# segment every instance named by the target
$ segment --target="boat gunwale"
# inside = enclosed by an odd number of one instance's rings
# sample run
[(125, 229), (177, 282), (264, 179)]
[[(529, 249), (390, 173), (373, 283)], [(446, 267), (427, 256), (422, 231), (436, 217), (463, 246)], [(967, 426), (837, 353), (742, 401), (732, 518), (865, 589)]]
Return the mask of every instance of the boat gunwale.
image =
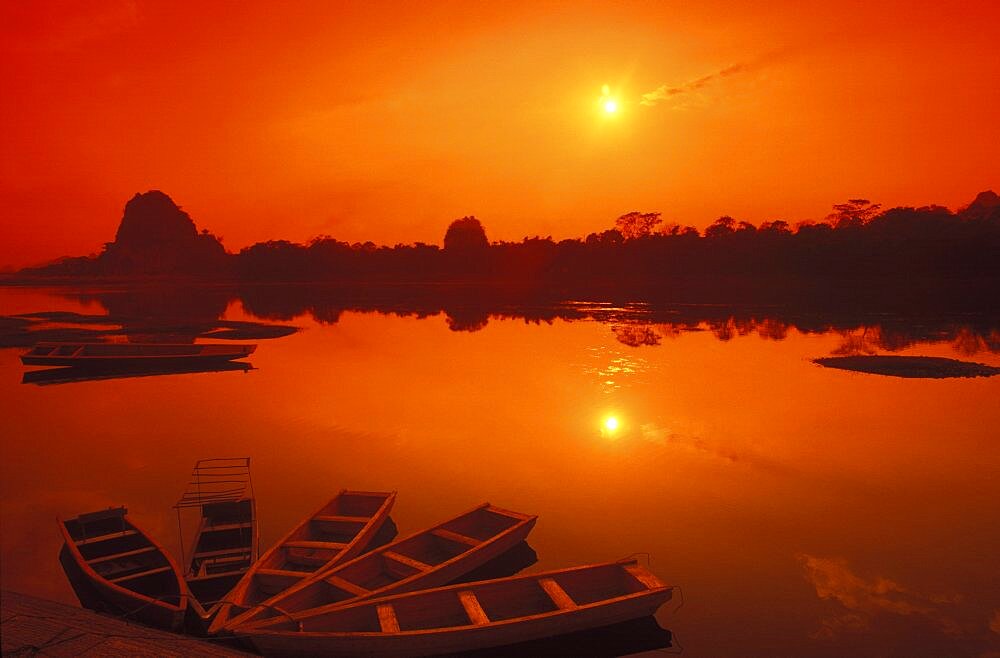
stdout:
[[(550, 611), (498, 620), (492, 620), (484, 624), (470, 623), (459, 626), (445, 626), (437, 628), (391, 631), (309, 631), (267, 630), (268, 625), (289, 620), (278, 617), (269, 619), (264, 623), (239, 627), (238, 634), (252, 640), (257, 636), (265, 636), (277, 638), (307, 638), (311, 639), (338, 638), (400, 638), (470, 631), (475, 632), (479, 629), (497, 628), (531, 620), (545, 620), (564, 615), (573, 615), (592, 609), (663, 593), (668, 593), (665, 603), (671, 599), (675, 586), (664, 584), (658, 587), (649, 587), (639, 581), (644, 586), (642, 590), (568, 608), (557, 607)], [(602, 567), (635, 565), (642, 568), (635, 559), (625, 559), (612, 562), (589, 564), (537, 573), (456, 584), (363, 600), (339, 606), (337, 610), (328, 610), (307, 615), (298, 615), (291, 613), (290, 617), (297, 622), (309, 617), (356, 608), (389, 604), (399, 600), (438, 594), (449, 591), (471, 591), (474, 595), (477, 588), (505, 582), (534, 580), (535, 582), (558, 575)]]
[[(432, 571), (440, 571), (466, 558), (471, 554), (482, 552), (502, 539), (527, 527), (527, 533), (531, 530), (538, 516), (503, 509), (485, 502), (433, 526), (422, 529), (407, 536), (389, 543), (347, 562), (339, 564), (323, 573), (318, 573), (282, 592), (281, 597), (301, 590), (333, 574), (375, 554), (390, 551), (396, 546), (422, 535), (427, 535), (449, 523), (483, 509), (494, 510), (498, 513), (516, 519), (514, 524), (491, 537), (447, 560), (433, 566)], [(285, 611), (275, 605), (269, 606), (292, 618), (305, 613), (320, 614), (330, 609), (374, 600), (363, 595), (340, 602), (329, 603), (300, 611)], [(246, 622), (228, 627), (231, 631), (248, 627), (263, 626), (274, 622), (276, 618), (270, 618), (254, 621), (255, 613)], [(415, 580), (428, 572), (418, 572), (407, 577), (394, 582), (393, 587)], [(246, 612), (251, 612), (264, 607), (259, 605)]]
[[(88, 363), (93, 362), (111, 362), (150, 361), (171, 359), (176, 360), (197, 359), (210, 360), (223, 359), (228, 360), (247, 357), (254, 353), (257, 347), (257, 343), (125, 343), (103, 342), (72, 342), (42, 341), (32, 346), (28, 351), (21, 354), (22, 363), (26, 365), (56, 365), (60, 362)], [(32, 354), (38, 348), (49, 348), (72, 347), (83, 349), (89, 346), (112, 347), (118, 346), (129, 347), (203, 348), (189, 353), (161, 354), (152, 353), (140, 354), (115, 354), (97, 355), (75, 354)], [(204, 353), (206, 348), (220, 348), (217, 353)]]

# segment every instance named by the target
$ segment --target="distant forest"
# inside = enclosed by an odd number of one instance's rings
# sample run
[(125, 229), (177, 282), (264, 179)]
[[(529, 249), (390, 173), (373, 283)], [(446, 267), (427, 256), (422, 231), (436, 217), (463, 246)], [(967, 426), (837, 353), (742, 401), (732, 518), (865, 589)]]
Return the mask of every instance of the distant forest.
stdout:
[(245, 282), (425, 283), (495, 283), (558, 287), (603, 286), (618, 289), (655, 285), (683, 277), (769, 277), (782, 279), (911, 278), (994, 280), (1000, 277), (1000, 197), (991, 191), (980, 193), (972, 203), (956, 212), (940, 206), (883, 208), (862, 198), (836, 205), (825, 221), (790, 224), (779, 219), (756, 225), (724, 215), (703, 231), (667, 222), (656, 212), (630, 212), (619, 217), (609, 229), (578, 239), (526, 238), (519, 242), (489, 242), (484, 225), (473, 216), (453, 221), (444, 234), (443, 247), (421, 243), (380, 247), (370, 242), (352, 244), (322, 235), (305, 244), (279, 240), (257, 243), (234, 254), (226, 252), (220, 240), (206, 230), (198, 231), (190, 217), (163, 192), (151, 191), (130, 199), (114, 241), (107, 243), (101, 254), (68, 258), (19, 272), (22, 278), (182, 277)]

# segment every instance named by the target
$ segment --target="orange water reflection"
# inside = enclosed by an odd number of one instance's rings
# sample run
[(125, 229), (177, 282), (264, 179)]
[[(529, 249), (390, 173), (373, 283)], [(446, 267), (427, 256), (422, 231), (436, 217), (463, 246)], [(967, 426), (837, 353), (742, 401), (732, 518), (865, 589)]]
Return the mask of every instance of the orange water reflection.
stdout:
[[(959, 655), (986, 652), (1000, 639), (991, 621), (1000, 609), (1000, 479), (1000, 379), (907, 380), (822, 369), (809, 361), (839, 349), (842, 334), (787, 331), (779, 342), (746, 332), (721, 342), (711, 331), (682, 332), (653, 346), (627, 347), (607, 323), (558, 320), (544, 327), (496, 318), (476, 333), (455, 333), (442, 316), (423, 319), (346, 311), (335, 324), (318, 324), (310, 315), (293, 318), (301, 333), (262, 342), (252, 360), (256, 370), (93, 382), (51, 387), (21, 386), (18, 350), (0, 349), (0, 410), (2, 417), (2, 586), (72, 602), (58, 563), (54, 517), (125, 502), (140, 522), (172, 546), (177, 538), (171, 507), (197, 457), (251, 454), (265, 546), (338, 489), (400, 490), (394, 517), (402, 535), (484, 500), (540, 515), (531, 541), (543, 569), (649, 552), (653, 571), (684, 588), (687, 604), (676, 618), (661, 612), (661, 620), (693, 655), (828, 655), (858, 654)], [(49, 295), (1, 292), (5, 314), (44, 307), (72, 310), (72, 303)], [(957, 356), (949, 343), (908, 347), (900, 353)], [(226, 313), (231, 320), (249, 317), (236, 303)], [(987, 352), (976, 359), (1000, 365), (1000, 356)], [(612, 434), (604, 423), (610, 415), (620, 422)]]

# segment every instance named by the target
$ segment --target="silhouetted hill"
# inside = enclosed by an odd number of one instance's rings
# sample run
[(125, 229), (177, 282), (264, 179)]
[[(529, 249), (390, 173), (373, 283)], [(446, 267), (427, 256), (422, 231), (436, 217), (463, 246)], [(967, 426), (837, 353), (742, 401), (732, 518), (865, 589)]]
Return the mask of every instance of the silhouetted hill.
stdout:
[(169, 196), (157, 189), (142, 194), (138, 192), (126, 205), (114, 242), (107, 243), (103, 252), (95, 257), (68, 257), (39, 268), (30, 268), (21, 272), (44, 276), (177, 275), (226, 276), (232, 268), (231, 258), (217, 238), (205, 229), (199, 234), (193, 221)]
[(825, 222), (792, 225), (779, 219), (756, 225), (724, 215), (700, 233), (696, 229), (669, 224), (655, 231), (662, 222), (659, 213), (630, 212), (618, 218), (613, 228), (578, 239), (526, 238), (520, 242), (488, 242), (482, 222), (472, 216), (453, 221), (444, 236), (445, 248), (426, 244), (378, 246), (371, 242), (349, 244), (324, 235), (305, 245), (278, 239), (259, 243), (228, 255), (217, 238), (206, 231), (199, 233), (190, 217), (163, 192), (151, 191), (129, 200), (115, 239), (99, 257), (67, 259), (22, 273), (37, 276), (92, 276), (175, 275), (256, 282), (407, 283), (490, 283), (561, 292), (576, 297), (596, 289), (611, 295), (649, 296), (681, 279), (706, 281), (708, 290), (756, 282), (810, 281), (811, 294), (824, 289), (862, 293), (869, 288), (909, 291), (907, 296), (920, 295), (929, 280), (939, 289), (941, 282), (954, 281), (963, 293), (988, 291), (1000, 277), (1000, 196), (988, 190), (956, 213), (942, 206), (883, 208), (862, 198), (835, 205)]

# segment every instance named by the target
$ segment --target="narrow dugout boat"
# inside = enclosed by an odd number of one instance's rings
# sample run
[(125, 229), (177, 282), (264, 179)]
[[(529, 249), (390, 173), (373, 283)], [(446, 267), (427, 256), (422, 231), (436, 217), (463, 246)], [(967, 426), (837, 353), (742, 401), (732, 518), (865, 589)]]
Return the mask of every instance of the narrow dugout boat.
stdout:
[(204, 459), (197, 461), (185, 491), (175, 505), (178, 515), (178, 526), (182, 528), (181, 511), (187, 508), (195, 508), (201, 513), (190, 550), (184, 560), (187, 567), (183, 577), (191, 594), (189, 627), (198, 632), (204, 632), (233, 588), (256, 561), (259, 553), (259, 534), (250, 468), (250, 457)]
[(255, 352), (256, 344), (184, 344), (122, 343), (83, 343), (41, 342), (20, 357), (24, 365), (93, 367), (93, 368), (112, 367), (158, 366), (162, 367), (225, 362), (246, 357)]
[(82, 606), (92, 610), (114, 614), (165, 630), (177, 630), (182, 626), (187, 609), (188, 597), (178, 566), (163, 548), (128, 518), (125, 506), (80, 515), (73, 519), (57, 521), (65, 543), (60, 554), (60, 561)]
[(275, 615), (304, 614), (313, 609), (342, 605), (356, 601), (447, 584), (507, 551), (525, 539), (537, 520), (536, 516), (507, 510), (485, 503), (453, 519), (380, 547), (369, 553), (316, 575), (292, 587), (272, 599), (267, 607), (258, 606), (235, 618), (226, 626), (227, 630), (243, 632), (247, 625), (267, 624)]
[(374, 656), (398, 658), (484, 649), (596, 628), (652, 615), (671, 598), (672, 589), (633, 560), (570, 568), (535, 574), (448, 586), (292, 614), (290, 618), (276, 618), (265, 627), (247, 627), (240, 631), (264, 656)]
[(262, 556), (244, 575), (221, 604), (208, 630), (209, 635), (221, 632), (234, 615), (260, 604), (268, 605), (273, 597), (317, 572), (324, 571), (356, 557), (364, 551), (385, 523), (396, 499), (396, 492), (369, 492), (341, 490), (336, 496), (313, 514), (305, 519)]

